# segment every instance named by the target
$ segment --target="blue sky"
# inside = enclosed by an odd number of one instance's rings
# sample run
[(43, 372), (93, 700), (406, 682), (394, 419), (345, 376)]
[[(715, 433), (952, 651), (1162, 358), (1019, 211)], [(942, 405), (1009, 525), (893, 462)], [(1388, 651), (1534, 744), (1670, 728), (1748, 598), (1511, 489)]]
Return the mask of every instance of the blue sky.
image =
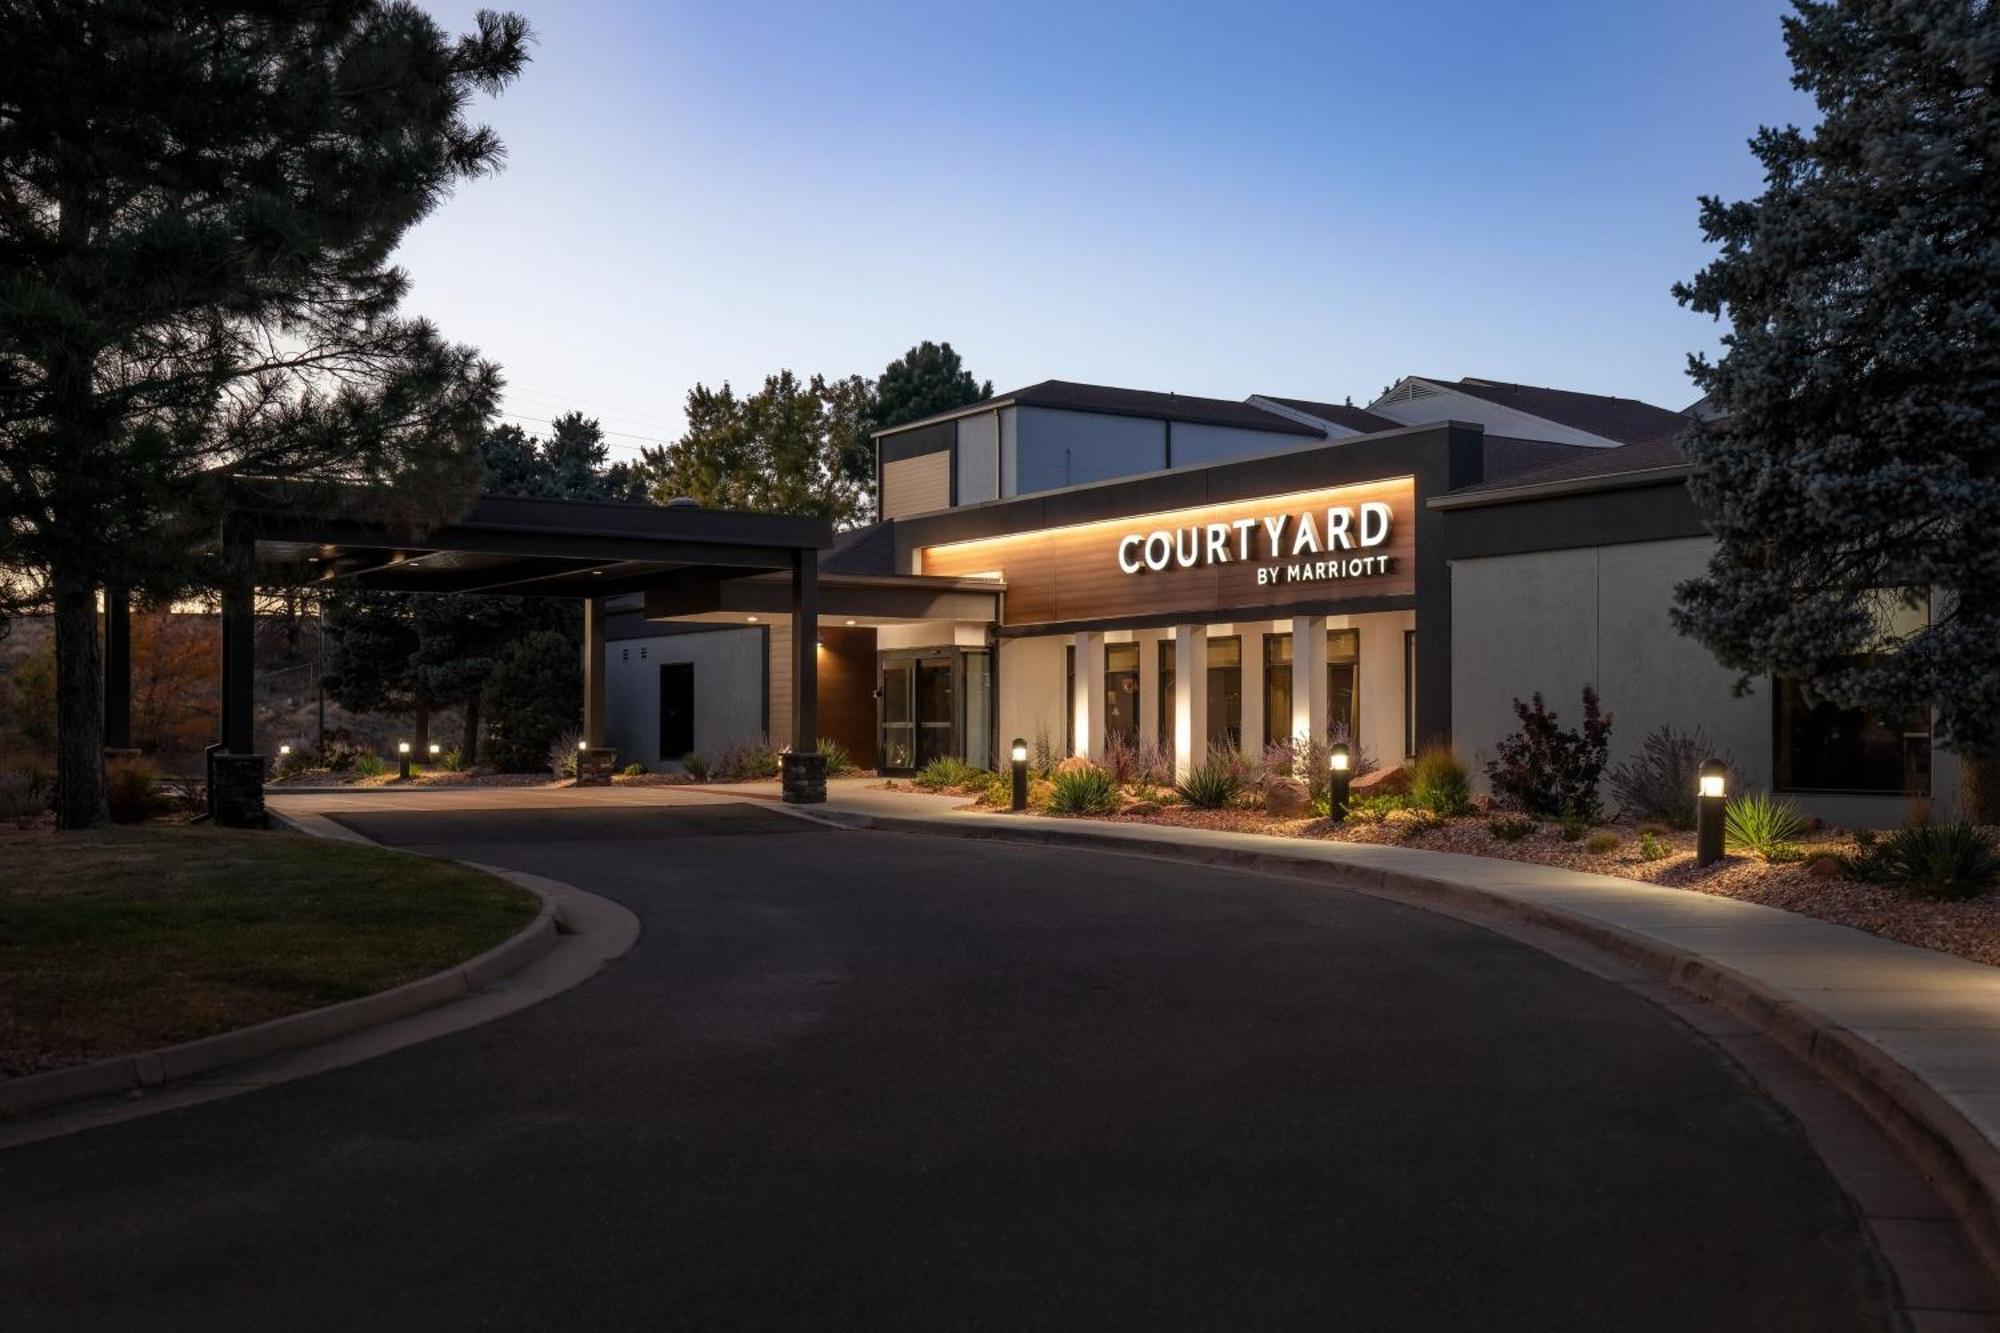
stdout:
[[(620, 451), (678, 433), (683, 396), (694, 382), (756, 384), (772, 370), (871, 374), (920, 338), (950, 340), (998, 391), (1053, 377), (1234, 398), (1256, 392), (1365, 401), (1401, 374), (1480, 375), (1686, 404), (1685, 354), (1714, 347), (1716, 326), (1675, 306), (1668, 286), (1705, 262), (1695, 217), (1697, 194), (1753, 195), (1760, 181), (1745, 142), (1760, 123), (1805, 122), (1811, 106), (1789, 86), (1775, 0), (1433, 0), (1305, 5), (648, 4), (518, 0), (539, 35), (534, 63), (513, 90), (478, 109), (510, 149), (504, 174), (468, 185), (404, 244), (415, 310), (504, 364), (509, 412), (533, 424), (571, 406), (599, 415)], [(475, 6), (432, 4), (441, 21), (464, 29)]]

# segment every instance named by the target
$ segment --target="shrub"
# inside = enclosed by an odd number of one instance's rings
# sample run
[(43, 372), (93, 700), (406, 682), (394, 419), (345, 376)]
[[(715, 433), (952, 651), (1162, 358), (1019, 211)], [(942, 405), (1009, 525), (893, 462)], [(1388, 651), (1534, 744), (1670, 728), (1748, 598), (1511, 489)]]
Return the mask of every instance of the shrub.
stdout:
[(1151, 787), (1170, 786), (1174, 780), (1174, 764), (1171, 752), (1149, 741), (1141, 741), (1136, 749), (1134, 771), (1128, 781), (1139, 785)]
[(168, 804), (163, 795), (160, 772), (152, 763), (138, 759), (120, 759), (106, 765), (105, 771), (107, 808), (113, 821), (122, 824), (138, 823), (167, 809)]
[(1427, 808), (1419, 806), (1408, 806), (1390, 814), (1384, 821), (1394, 826), (1400, 839), (1407, 841), (1445, 826), (1446, 821), (1442, 816)]
[(1011, 806), (1012, 798), (1012, 785), (1011, 774), (989, 774), (985, 784), (978, 794), (977, 804), (993, 808), (1007, 808)]
[(1858, 849), (1865, 853), (1876, 847), (1878, 840), (1878, 835), (1874, 829), (1861, 828), (1854, 831), (1853, 839)]
[(358, 777), (366, 779), (381, 777), (389, 771), (389, 766), (386, 760), (372, 751), (362, 750), (352, 755), (348, 767)]
[[(1655, 821), (1676, 829), (1692, 829), (1695, 825), (1699, 767), (1710, 758), (1717, 758), (1734, 769), (1729, 757), (1716, 755), (1702, 730), (1686, 733), (1662, 724), (1642, 740), (1639, 754), (1609, 771), (1606, 778), (1623, 814), (1637, 819)], [(1732, 778), (1728, 785), (1733, 789), (1740, 784)]]
[(1086, 815), (1115, 813), (1118, 807), (1118, 785), (1112, 773), (1105, 769), (1094, 767), (1076, 768), (1057, 773), (1051, 781), (1048, 809), (1057, 814)]
[(634, 762), (624, 766), (623, 775), (629, 777), (634, 777), (646, 775), (648, 770), (645, 764), (640, 762)]
[[(575, 644), (562, 633), (546, 630), (522, 635), (498, 658), (481, 695), (487, 741), (484, 755), (499, 771), (530, 772), (557, 767), (551, 753), (564, 733), (573, 733), (582, 707), (581, 657)], [(576, 749), (573, 735), (568, 749)]]
[(1607, 855), (1622, 846), (1623, 840), (1618, 834), (1607, 831), (1600, 831), (1591, 834), (1584, 842), (1585, 850), (1594, 855)]
[(1472, 810), (1470, 779), (1466, 767), (1447, 746), (1431, 746), (1422, 751), (1412, 763), (1410, 799), (1413, 805), (1445, 817), (1469, 814)]
[(914, 784), (923, 790), (936, 792), (948, 789), (980, 785), (986, 777), (986, 770), (974, 766), (955, 756), (942, 756), (931, 761), (914, 776)]
[(1565, 842), (1577, 842), (1584, 838), (1591, 826), (1589, 821), (1575, 815), (1566, 815), (1561, 820), (1559, 826), (1559, 835)]
[(684, 770), (693, 781), (699, 782), (706, 781), (710, 772), (710, 764), (708, 758), (700, 752), (690, 752), (682, 757), (681, 762)]
[(1962, 820), (1949, 823), (1911, 824), (1888, 835), (1858, 861), (1855, 870), (1865, 878), (1894, 886), (1914, 896), (1954, 900), (1978, 897), (2000, 881), (2000, 850), (1990, 833)]
[(549, 744), (546, 754), (547, 765), (556, 780), (576, 778), (581, 736), (579, 731), (572, 729), (557, 735)]
[(1795, 805), (1760, 792), (1752, 792), (1729, 798), (1724, 809), (1724, 844), (1732, 849), (1752, 852), (1770, 862), (1785, 847), (1807, 831), (1808, 821)]
[(1497, 815), (1487, 820), (1488, 833), (1501, 840), (1510, 842), (1522, 840), (1534, 834), (1539, 826), (1532, 820), (1522, 815)]
[(1058, 752), (1045, 725), (1038, 725), (1032, 751), (1031, 774), (1045, 776), (1051, 773), (1062, 757)]
[(855, 768), (851, 753), (838, 742), (821, 737), (816, 746), (817, 752), (825, 758), (827, 776), (839, 776), (853, 772)]
[(167, 805), (183, 814), (191, 816), (203, 814), (206, 809), (205, 780), (199, 776), (187, 775), (167, 775), (162, 778), (163, 798)]
[(1216, 750), (1191, 767), (1187, 775), (1175, 785), (1175, 792), (1186, 805), (1201, 809), (1225, 808), (1234, 803), (1243, 790), (1244, 780), (1239, 757), (1231, 752)]
[(1639, 836), (1638, 847), (1640, 858), (1645, 861), (1656, 861), (1664, 858), (1671, 854), (1671, 846), (1656, 834), (1648, 831), (1642, 831)]
[(1361, 825), (1382, 823), (1389, 815), (1409, 809), (1410, 802), (1406, 796), (1392, 793), (1350, 799), (1345, 822)]
[(460, 773), (466, 771), (468, 767), (463, 750), (459, 748), (454, 748), (444, 752), (440, 761), (440, 765), (444, 771), (452, 773)]
[(0, 772), (0, 820), (11, 821), (22, 827), (26, 827), (42, 814), (48, 805), (46, 789), (27, 771)]
[(743, 782), (764, 780), (777, 776), (781, 766), (779, 751), (767, 739), (759, 738), (724, 748), (715, 758), (711, 773), (715, 780), (726, 782)]
[(1558, 818), (1570, 815), (1594, 822), (1602, 812), (1597, 787), (1607, 759), (1612, 716), (1601, 711), (1595, 689), (1586, 685), (1582, 694), (1583, 728), (1563, 730), (1538, 691), (1531, 696), (1531, 703), (1514, 700), (1513, 708), (1521, 723), (1519, 731), (1501, 740), (1487, 772), (1494, 791), (1530, 815)]

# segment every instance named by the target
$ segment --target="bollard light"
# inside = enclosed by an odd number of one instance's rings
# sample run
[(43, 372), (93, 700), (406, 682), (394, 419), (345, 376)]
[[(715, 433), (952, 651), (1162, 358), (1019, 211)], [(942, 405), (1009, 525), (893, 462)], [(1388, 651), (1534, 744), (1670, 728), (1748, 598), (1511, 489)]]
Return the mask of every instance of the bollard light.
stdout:
[(1346, 742), (1335, 742), (1330, 749), (1330, 769), (1329, 812), (1333, 819), (1345, 819), (1350, 796), (1351, 772), (1351, 754)]
[(399, 768), (399, 780), (408, 781), (411, 777), (411, 767), (410, 758), (411, 744), (407, 741), (398, 742)]
[(1028, 778), (1027, 769), (1028, 747), (1024, 739), (1016, 738), (1011, 746), (1012, 778), (1011, 809), (1015, 812), (1026, 810), (1028, 794)]
[(279, 753), (281, 758), (288, 758), (292, 752), (292, 746), (288, 743), (282, 743), (279, 748)]
[(441, 752), (441, 744), (436, 742), (431, 742), (428, 746), (428, 754), (434, 760), (440, 756)]
[(579, 752), (584, 752), (588, 750), (589, 744), (587, 740), (579, 740), (578, 747)]
[(1696, 816), (1696, 866), (1705, 867), (1723, 858), (1724, 851), (1724, 828), (1727, 791), (1727, 765), (1717, 759), (1712, 758), (1700, 764)]

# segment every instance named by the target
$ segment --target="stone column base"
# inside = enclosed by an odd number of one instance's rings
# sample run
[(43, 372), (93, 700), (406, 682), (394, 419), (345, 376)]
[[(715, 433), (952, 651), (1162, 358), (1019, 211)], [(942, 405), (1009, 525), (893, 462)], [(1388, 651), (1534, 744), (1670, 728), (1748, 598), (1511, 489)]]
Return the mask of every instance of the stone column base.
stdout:
[(804, 804), (823, 803), (826, 799), (827, 760), (825, 755), (817, 753), (788, 753), (781, 754), (782, 800), (787, 803)]
[(210, 756), (208, 773), (209, 783), (208, 806), (218, 826), (240, 828), (261, 828), (269, 826), (264, 801), (266, 756), (259, 754), (217, 754)]
[(593, 747), (579, 752), (577, 765), (575, 786), (610, 786), (616, 766), (617, 751), (610, 747)]

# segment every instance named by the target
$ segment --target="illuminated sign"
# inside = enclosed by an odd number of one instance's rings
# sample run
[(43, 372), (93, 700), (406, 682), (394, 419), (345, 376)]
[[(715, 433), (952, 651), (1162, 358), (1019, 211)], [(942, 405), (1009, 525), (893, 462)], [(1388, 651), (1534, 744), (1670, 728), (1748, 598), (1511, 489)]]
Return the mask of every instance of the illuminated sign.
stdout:
[(1258, 586), (1382, 575), (1393, 572), (1393, 556), (1369, 551), (1389, 541), (1394, 516), (1390, 504), (1370, 500), (1356, 506), (1333, 506), (1188, 525), (1125, 534), (1117, 544), (1117, 563), (1123, 574), (1136, 575), (1211, 565), (1263, 562), (1255, 572)]

